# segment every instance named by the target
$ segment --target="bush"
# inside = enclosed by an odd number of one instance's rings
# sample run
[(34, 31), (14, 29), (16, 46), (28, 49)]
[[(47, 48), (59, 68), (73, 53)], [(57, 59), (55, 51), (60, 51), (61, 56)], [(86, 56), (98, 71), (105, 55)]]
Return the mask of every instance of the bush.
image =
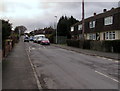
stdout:
[(102, 43), (103, 42), (99, 41), (92, 40), (90, 43), (90, 49), (98, 51), (101, 51), (103, 47), (102, 48)]
[(79, 48), (83, 48), (84, 42), (84, 40), (79, 40)]
[(104, 50), (102, 51), (111, 52), (120, 53), (120, 40), (114, 40), (110, 41), (103, 41), (102, 45), (103, 43), (103, 46)]
[(73, 40), (67, 39), (66, 41), (68, 46), (71, 46), (79, 48), (79, 40)]
[(102, 41), (103, 51), (108, 52), (112, 52), (112, 41)]
[(91, 40), (67, 40), (67, 45), (70, 46), (77, 47), (78, 48), (89, 49), (98, 51), (111, 52), (120, 53), (120, 40), (114, 40), (110, 41), (106, 40), (105, 41)]
[(45, 36), (49, 39), (50, 43), (54, 43), (54, 35), (52, 34), (50, 34)]
[(90, 44), (91, 40), (84, 40), (83, 43), (83, 49), (90, 49), (91, 45)]
[(111, 42), (113, 43), (112, 44), (114, 52), (119, 53), (120, 53), (120, 40), (115, 40)]

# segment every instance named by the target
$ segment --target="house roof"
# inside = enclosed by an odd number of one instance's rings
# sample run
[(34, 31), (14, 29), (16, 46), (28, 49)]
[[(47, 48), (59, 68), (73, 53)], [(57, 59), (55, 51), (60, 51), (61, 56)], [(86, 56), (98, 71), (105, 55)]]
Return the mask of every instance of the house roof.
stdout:
[[(120, 7), (116, 8), (112, 8), (111, 10), (103, 12), (104, 13), (97, 14), (93, 16), (89, 17), (84, 20), (86, 22), (95, 20), (101, 18), (111, 16), (117, 13), (120, 13)], [(79, 24), (82, 24), (82, 19), (81, 21), (76, 23), (71, 26), (71, 27), (75, 26)]]

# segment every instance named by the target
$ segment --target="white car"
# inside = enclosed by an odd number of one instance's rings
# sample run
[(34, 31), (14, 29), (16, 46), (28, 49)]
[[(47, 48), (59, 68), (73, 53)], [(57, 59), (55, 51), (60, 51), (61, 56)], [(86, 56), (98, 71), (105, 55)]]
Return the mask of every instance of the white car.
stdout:
[(36, 41), (36, 42), (40, 44), (43, 38), (46, 38), (43, 36), (41, 36), (37, 38)]
[(36, 44), (37, 43), (42, 39), (39, 38), (45, 38), (45, 35), (41, 34), (37, 35), (35, 35), (33, 40)]
[(37, 39), (37, 37), (34, 37), (33, 40), (34, 43), (38, 42), (36, 41)]

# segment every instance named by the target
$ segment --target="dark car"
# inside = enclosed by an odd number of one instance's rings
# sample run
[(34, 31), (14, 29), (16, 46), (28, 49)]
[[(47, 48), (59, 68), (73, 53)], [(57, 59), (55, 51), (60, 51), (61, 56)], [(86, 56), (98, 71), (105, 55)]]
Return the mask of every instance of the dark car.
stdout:
[(24, 40), (24, 42), (29, 42), (29, 37), (25, 37)]
[(39, 44), (44, 45), (50, 45), (50, 43), (49, 39), (45, 38), (42, 38), (41, 43)]

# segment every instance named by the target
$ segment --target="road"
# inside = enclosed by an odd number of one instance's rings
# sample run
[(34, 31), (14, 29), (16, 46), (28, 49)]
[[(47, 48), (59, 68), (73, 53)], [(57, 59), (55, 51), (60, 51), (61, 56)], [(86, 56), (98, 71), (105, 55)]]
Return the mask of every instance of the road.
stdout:
[(118, 80), (118, 62), (114, 61), (110, 59), (103, 58), (96, 56), (91, 56), (83, 54), (82, 54), (72, 51), (67, 50), (52, 46), (53, 45), (47, 46), (38, 44), (31, 42), (27, 43), (25, 42), (26, 49), (29, 56), (29, 58), (34, 66), (36, 71), (42, 88), (45, 89), (118, 89), (118, 85), (119, 81)]

